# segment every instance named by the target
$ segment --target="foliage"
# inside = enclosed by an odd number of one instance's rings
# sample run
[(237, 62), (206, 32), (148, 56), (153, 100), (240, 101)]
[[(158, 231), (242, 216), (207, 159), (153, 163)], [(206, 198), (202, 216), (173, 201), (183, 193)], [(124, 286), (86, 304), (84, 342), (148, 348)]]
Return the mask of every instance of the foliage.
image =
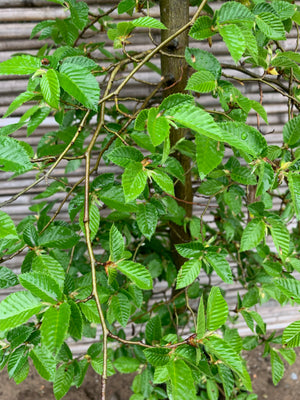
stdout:
[[(28, 75), (27, 90), (13, 101), (5, 114), (6, 118), (24, 104), (29, 106), (18, 122), (0, 128), (0, 169), (14, 176), (36, 171), (36, 181), (1, 206), (6, 205), (44, 180), (47, 188), (38, 195), (29, 215), (16, 225), (6, 212), (0, 211), (0, 255), (2, 263), (20, 253), (25, 255), (18, 275), (5, 266), (0, 266), (0, 288), (4, 289), (22, 285), (0, 302), (0, 364), (18, 384), (25, 379), (29, 371), (28, 357), (43, 378), (52, 382), (56, 399), (61, 399), (72, 385), (81, 386), (89, 365), (102, 376), (101, 395), (104, 400), (107, 377), (118, 371), (125, 373), (137, 372), (132, 385), (133, 399), (256, 399), (241, 351), (250, 350), (263, 342), (265, 356), (270, 353), (274, 385), (279, 382), (284, 372), (284, 360), (291, 364), (295, 359), (293, 348), (300, 345), (300, 320), (286, 327), (282, 335), (266, 333), (266, 324), (253, 307), (273, 299), (281, 305), (300, 302), (300, 284), (293, 273), (300, 272), (299, 247), (299, 224), (291, 231), (289, 221), (300, 218), (300, 132), (299, 101), (300, 57), (296, 50), (284, 51), (281, 43), (293, 26), (300, 24), (300, 8), (289, 1), (222, 1), (215, 12), (206, 0), (190, 2), (199, 8), (189, 22), (159, 45), (137, 54), (125, 50), (131, 36), (134, 41), (138, 28), (147, 33), (151, 29), (168, 30), (164, 24), (151, 16), (151, 3), (139, 0), (121, 0), (108, 12), (91, 13), (86, 2), (73, 0), (50, 0), (66, 9), (66, 18), (39, 22), (30, 36), (50, 41), (35, 54), (18, 54), (0, 64), (0, 75)], [(184, 58), (191, 71), (184, 93), (173, 93), (163, 99), (160, 88), (167, 83), (158, 76), (157, 87), (144, 99), (129, 99), (137, 104), (128, 110), (120, 93), (142, 67), (159, 72), (154, 59), (161, 50), (170, 57), (174, 56), (167, 44), (185, 31), (194, 41), (208, 40), (212, 51), (201, 50), (200, 43), (184, 49)], [(233, 83), (255, 81), (262, 90), (267, 85), (288, 100), (288, 121), (283, 128), (283, 147), (269, 145), (260, 130), (260, 121), (256, 128), (247, 123), (249, 113), (256, 113), (258, 120), (269, 121), (262, 103), (244, 96)], [(35, 150), (25, 140), (18, 140), (12, 135), (25, 125), (30, 136), (49, 115), (55, 118), (57, 130), (44, 134)], [(187, 213), (185, 198), (177, 195), (177, 189), (193, 176), (194, 204), (203, 206), (201, 217)], [(101, 337), (80, 357), (73, 356), (67, 339), (79, 340), (96, 336), (95, 326), (101, 324)], [(222, 65), (214, 54), (214, 37), (220, 34), (234, 62)], [(237, 295), (235, 310), (228, 310), (226, 288), (239, 283), (246, 293)], [(238, 317), (244, 319), (253, 334), (242, 339), (233, 325)], [(101, 43), (91, 41), (90, 35), (105, 31), (115, 50), (110, 51)], [(206, 110), (199, 94), (208, 93), (218, 101), (218, 111)], [(52, 174), (63, 159), (66, 163), (65, 176), (58, 179)], [(164, 290), (163, 300), (156, 301), (155, 286), (160, 282)], [(136, 331), (130, 340), (126, 339), (124, 328), (133, 323)], [(115, 9), (129, 22), (115, 23), (111, 15)], [(68, 204), (69, 221), (59, 219), (63, 204)], [(175, 229), (181, 229), (188, 239), (173, 241)], [(59, 206), (52, 200), (59, 191), (65, 197)], [(183, 129), (186, 135), (174, 142), (174, 132)], [(217, 276), (219, 287), (199, 278), (199, 273), (210, 282)], [(189, 167), (180, 163), (181, 155), (189, 158)], [(75, 170), (79, 179), (73, 184), (69, 175)], [(112, 169), (110, 173), (102, 172), (103, 161)], [(204, 218), (209, 211), (213, 221)], [(257, 75), (257, 66), (265, 72)]]

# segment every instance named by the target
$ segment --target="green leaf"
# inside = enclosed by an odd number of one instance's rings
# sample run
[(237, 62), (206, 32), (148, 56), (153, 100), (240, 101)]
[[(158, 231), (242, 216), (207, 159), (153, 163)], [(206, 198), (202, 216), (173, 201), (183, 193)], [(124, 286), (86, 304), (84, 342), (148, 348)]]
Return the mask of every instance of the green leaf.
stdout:
[(272, 2), (272, 6), (275, 10), (282, 21), (283, 21), (289, 18), (293, 17), (297, 9), (295, 6), (295, 4), (292, 4), (288, 2), (280, 0), (278, 0)]
[(240, 251), (246, 251), (251, 249), (257, 246), (261, 241), (264, 237), (265, 233), (265, 223), (260, 219), (259, 218), (255, 218), (255, 219), (249, 221), (243, 232), (241, 240), (241, 244)]
[(1, 331), (2, 331), (16, 327), (28, 321), (28, 319), (39, 312), (42, 306), (39, 300), (35, 297), (29, 292), (25, 291), (21, 291), (12, 293), (5, 298), (0, 304), (0, 321)]
[[(62, 65), (58, 74), (59, 81), (62, 88), (71, 96), (81, 103), (86, 107), (95, 111), (97, 111), (98, 107), (98, 103), (100, 95), (100, 91), (98, 83), (95, 77), (86, 69), (80, 67), (76, 65), (66, 63)], [(82, 76), (85, 76), (83, 81)]]
[(276, 216), (273, 217), (269, 217), (268, 216), (267, 221), (270, 225), (270, 230), (273, 241), (278, 253), (282, 259), (286, 258), (289, 252), (290, 244), (290, 237), (289, 232), (287, 228), (280, 218)]
[(172, 400), (181, 400), (183, 399), (188, 400), (196, 400), (196, 392), (194, 384), (194, 380), (191, 371), (183, 360), (176, 360), (170, 363), (167, 367), (171, 381), (172, 393)]
[(223, 143), (218, 142), (205, 136), (200, 134), (196, 134), (196, 157), (199, 174), (202, 179), (220, 164), (223, 158), (225, 149)]
[(156, 316), (152, 318), (148, 321), (146, 326), (145, 333), (146, 341), (151, 344), (154, 342), (159, 342), (162, 336), (162, 332), (161, 321), (159, 315), (156, 315)]
[(87, 4), (85, 2), (81, 1), (80, 2), (70, 1), (69, 3), (70, 7), (71, 17), (72, 21), (77, 28), (81, 30), (83, 30), (89, 20), (88, 18), (89, 8)]
[(40, 254), (34, 258), (32, 265), (32, 270), (35, 271), (50, 275), (51, 277), (55, 279), (61, 289), (64, 285), (65, 275), (64, 269), (58, 261), (52, 257), (46, 254)]
[(207, 307), (207, 329), (213, 331), (219, 329), (223, 325), (224, 325), (227, 319), (228, 315), (228, 306), (221, 293), (219, 287), (212, 287), (208, 298)]
[(200, 272), (201, 266), (202, 265), (201, 260), (197, 259), (193, 259), (185, 262), (180, 269), (177, 276), (177, 280), (176, 289), (180, 289), (189, 285), (194, 282), (194, 281), (198, 276)]
[(165, 348), (149, 348), (144, 350), (144, 353), (146, 358), (149, 363), (155, 367), (159, 366), (163, 366), (167, 364), (170, 360), (170, 355), (169, 357), (170, 350)]
[(110, 257), (110, 259), (114, 262), (115, 262), (121, 259), (123, 255), (125, 247), (124, 244), (124, 240), (121, 233), (118, 230), (115, 226), (116, 225), (112, 225), (109, 236)]
[(27, 289), (34, 295), (46, 302), (55, 303), (62, 298), (62, 293), (57, 282), (52, 277), (40, 272), (30, 272), (19, 275), (19, 280), (22, 286)]
[(202, 255), (204, 248), (203, 244), (198, 241), (193, 241), (193, 242), (177, 244), (175, 247), (177, 251), (181, 256), (185, 258), (189, 258), (193, 257), (194, 258), (198, 258)]
[[(167, 110), (169, 110), (180, 105), (186, 104), (187, 105), (194, 105), (195, 101), (193, 96), (181, 93), (176, 93), (167, 97), (163, 100), (158, 108), (159, 112)], [(139, 115), (144, 111), (142, 110), (140, 114)]]
[(154, 169), (156, 170), (151, 171), (151, 178), (153, 178), (153, 179), (163, 191), (173, 196), (175, 195), (174, 190), (174, 185), (172, 180), (167, 174), (163, 172), (159, 169)]
[(277, 287), (288, 297), (294, 301), (298, 303), (300, 303), (300, 282), (297, 280), (290, 278), (292, 279), (287, 279), (281, 278), (283, 279), (276, 279), (274, 282)]
[[(98, 357), (100, 358), (96, 358), (92, 359), (91, 364), (96, 373), (100, 375), (103, 375), (103, 357)], [(107, 375), (108, 377), (111, 376), (115, 374), (115, 371), (111, 362), (109, 358), (107, 361)]]
[(112, 308), (114, 315), (117, 320), (121, 325), (121, 326), (126, 327), (130, 314), (130, 304), (128, 298), (124, 294), (120, 293), (119, 293), (115, 296), (113, 296), (110, 305), (111, 309)]
[(207, 93), (212, 91), (215, 90), (216, 86), (217, 86), (217, 82), (214, 75), (211, 72), (204, 70), (203, 71), (197, 72), (193, 74), (192, 75), (189, 79), (187, 85), (185, 89), (190, 90), (201, 93)]
[(89, 300), (88, 302), (84, 303), (80, 303), (80, 308), (82, 312), (87, 319), (89, 321), (93, 323), (100, 323), (100, 319), (96, 303), (94, 300)]
[(68, 303), (70, 306), (71, 311), (70, 318), (70, 322), (68, 330), (69, 334), (74, 338), (80, 340), (82, 337), (83, 324), (82, 315), (79, 307), (74, 301), (70, 300), (69, 299)]
[(244, 5), (240, 3), (235, 2), (232, 2), (223, 4), (219, 10), (218, 15), (218, 22), (221, 24), (226, 23), (230, 23), (235, 22), (240, 23), (244, 21), (252, 21), (254, 20), (254, 16), (252, 12)]
[[(5, 289), (10, 287), (15, 286), (18, 284), (18, 278), (16, 274), (10, 269), (6, 267), (2, 266), (0, 268), (0, 289)], [(1, 225), (1, 221), (0, 223)]]
[(135, 0), (122, 0), (118, 5), (118, 14), (122, 14), (126, 12), (130, 12), (134, 8), (136, 4)]
[(283, 128), (283, 136), (284, 142), (290, 145), (291, 146), (295, 145), (300, 139), (300, 116), (297, 116), (286, 123)]
[(159, 112), (157, 108), (151, 108), (148, 113), (147, 129), (152, 143), (155, 147), (161, 144), (169, 135), (170, 131), (170, 127), (167, 119), (163, 116), (159, 116)]
[(126, 212), (134, 212), (137, 210), (137, 206), (133, 202), (129, 203), (125, 203), (125, 200), (123, 188), (120, 186), (113, 186), (113, 187), (106, 189), (101, 190), (99, 194), (99, 196), (100, 200), (104, 202), (106, 205), (112, 209), (115, 209), (119, 211)]
[(214, 120), (210, 114), (198, 107), (191, 105), (184, 104), (181, 106), (175, 107), (171, 109), (166, 111), (165, 115), (169, 115), (171, 119), (183, 126), (218, 141), (223, 139), (222, 131), (219, 126)]
[(66, 303), (62, 303), (59, 307), (51, 307), (44, 313), (41, 328), (41, 332), (42, 344), (52, 353), (58, 353), (66, 337), (69, 325), (70, 317), (70, 305)]
[(223, 130), (223, 141), (236, 148), (250, 154), (255, 157), (258, 157), (267, 147), (267, 143), (264, 137), (259, 131), (252, 127), (242, 122), (227, 122), (219, 124)]
[(222, 381), (223, 387), (225, 394), (226, 398), (230, 398), (231, 395), (235, 385), (235, 381), (233, 375), (231, 371), (228, 367), (221, 363), (219, 363), (218, 366), (218, 370), (220, 377)]
[(131, 23), (132, 23), (134, 27), (142, 27), (158, 29), (162, 29), (163, 30), (168, 28), (162, 23), (154, 18), (147, 16), (146, 17), (142, 17), (132, 20)]
[(206, 331), (206, 324), (204, 306), (203, 299), (203, 295), (202, 295), (199, 303), (197, 315), (197, 326), (196, 328), (197, 338), (200, 339), (203, 337)]
[(33, 168), (33, 164), (31, 164), (29, 156), (27, 152), (24, 148), (19, 141), (10, 137), (0, 136), (0, 170), (14, 172), (20, 174), (28, 171)]
[(70, 388), (73, 380), (74, 374), (74, 368), (72, 364), (68, 365), (61, 365), (57, 370), (55, 374), (53, 385), (53, 390), (56, 400), (59, 400), (66, 395)]
[(206, 383), (207, 394), (209, 399), (210, 400), (218, 400), (219, 398), (219, 392), (218, 387), (216, 382), (211, 379), (208, 379)]
[[(99, 209), (95, 204), (91, 204), (89, 207), (89, 223), (90, 235), (90, 239), (92, 242), (98, 232), (100, 221), (100, 213)], [(86, 232), (84, 222), (83, 223), (84, 215), (84, 209), (82, 209), (80, 213), (79, 220), (79, 222), (81, 229), (85, 236), (86, 236)]]
[(51, 225), (40, 237), (39, 245), (47, 247), (55, 247), (61, 249), (67, 249), (73, 247), (79, 241), (80, 237), (72, 230), (67, 227), (63, 226), (55, 226)]
[(37, 346), (30, 352), (30, 356), (37, 371), (41, 377), (48, 381), (53, 381), (56, 369), (56, 362), (54, 358), (48, 349), (44, 347)]
[(155, 232), (158, 220), (158, 214), (155, 206), (150, 203), (143, 203), (138, 205), (138, 209), (136, 214), (136, 218), (138, 226), (142, 234), (143, 234), (149, 241)]
[(284, 27), (282, 23), (276, 14), (269, 12), (263, 12), (255, 16), (255, 20), (257, 25), (262, 32), (270, 39), (279, 40), (284, 40), (285, 38), (285, 31)]
[(212, 19), (210, 17), (206, 16), (202, 16), (197, 19), (192, 27), (189, 32), (189, 36), (197, 40), (202, 40), (210, 37), (214, 35), (216, 32), (214, 32), (213, 27)]
[(94, 70), (95, 69), (99, 69), (99, 67), (97, 63), (93, 60), (87, 57), (78, 55), (79, 56), (71, 56), (64, 59), (63, 63), (75, 64), (90, 71)]
[(137, 149), (133, 147), (127, 146), (123, 147), (118, 147), (108, 154), (108, 158), (115, 164), (120, 166), (124, 168), (129, 167), (132, 161), (140, 162), (144, 159), (144, 155)]
[(141, 289), (148, 290), (152, 289), (153, 285), (152, 278), (150, 272), (141, 264), (130, 261), (123, 260), (125, 261), (121, 261), (117, 264), (117, 268)]
[(22, 55), (20, 56), (16, 56), (10, 59), (0, 63), (0, 75), (27, 75), (35, 73), (37, 69), (41, 68), (41, 62), (38, 58), (28, 55)]
[(287, 347), (298, 347), (300, 344), (300, 321), (295, 321), (289, 325), (285, 328), (282, 337), (282, 343), (287, 345)]
[(52, 69), (49, 69), (46, 74), (43, 74), (40, 84), (41, 88), (41, 91), (45, 101), (52, 107), (56, 109), (60, 108), (59, 107), (60, 89), (58, 77), (56, 71)]
[(290, 191), (296, 216), (299, 221), (300, 219), (300, 175), (296, 173), (290, 172), (289, 171), (288, 178), (288, 184)]
[(209, 263), (221, 279), (226, 283), (233, 283), (233, 280), (231, 268), (228, 262), (222, 254), (209, 252), (205, 254), (205, 258)]
[(289, 365), (293, 365), (295, 363), (296, 359), (296, 353), (293, 349), (285, 348), (281, 348), (280, 347), (279, 352), (282, 356), (289, 364)]
[(0, 239), (2, 239), (9, 235), (14, 236), (18, 238), (18, 236), (17, 231), (13, 222), (11, 218), (8, 214), (1, 210), (0, 211)]
[(275, 386), (276, 386), (283, 377), (285, 369), (284, 366), (283, 362), (278, 354), (276, 350), (271, 349), (271, 359), (272, 375), (272, 379)]
[[(197, 48), (186, 48), (185, 52), (185, 56), (187, 63), (195, 69), (201, 72), (201, 71), (205, 70), (210, 72), (214, 75), (215, 79), (220, 79), (222, 70), (220, 63), (216, 57), (210, 52)], [(190, 102), (193, 106), (194, 102)], [(168, 97), (175, 96), (176, 95), (172, 95)]]
[(70, 19), (58, 19), (57, 17), (56, 21), (56, 25), (59, 30), (59, 32), (67, 45), (72, 46), (74, 45), (74, 43), (78, 36), (78, 28), (72, 23)]
[(28, 136), (32, 134), (35, 130), (46, 118), (49, 114), (51, 110), (49, 107), (40, 107), (32, 114), (29, 121), (27, 125), (27, 134)]
[(257, 197), (261, 196), (264, 193), (272, 186), (274, 179), (274, 172), (272, 167), (269, 163), (265, 162), (263, 162), (259, 164), (258, 172), (259, 180), (257, 185), (256, 196)]
[(28, 356), (27, 352), (27, 348), (24, 344), (13, 351), (10, 355), (8, 362), (7, 369), (9, 378), (11, 378), (21, 370), (24, 365), (27, 361)]
[(34, 98), (37, 94), (33, 92), (27, 91), (20, 94), (20, 95), (16, 97), (16, 99), (12, 101), (12, 102), (9, 106), (7, 111), (6, 112), (3, 116), (3, 118), (6, 118), (25, 102), (29, 101)]
[(116, 359), (113, 364), (114, 364), (114, 367), (121, 373), (132, 373), (136, 371), (137, 371), (140, 366), (140, 362), (138, 359), (130, 357), (123, 356)]
[(23, 232), (23, 239), (25, 243), (29, 246), (33, 248), (36, 246), (38, 246), (39, 239), (38, 234), (34, 225), (30, 224), (28, 224), (25, 228)]
[(236, 63), (240, 60), (242, 56), (245, 51), (246, 45), (242, 32), (241, 28), (234, 24), (230, 24), (228, 25), (220, 26), (219, 28), (219, 32), (223, 39), (233, 59)]
[(147, 178), (148, 176), (141, 163), (137, 162), (132, 162), (125, 170), (122, 176), (122, 184), (124, 192), (126, 203), (136, 199), (141, 193), (144, 189), (147, 182)]

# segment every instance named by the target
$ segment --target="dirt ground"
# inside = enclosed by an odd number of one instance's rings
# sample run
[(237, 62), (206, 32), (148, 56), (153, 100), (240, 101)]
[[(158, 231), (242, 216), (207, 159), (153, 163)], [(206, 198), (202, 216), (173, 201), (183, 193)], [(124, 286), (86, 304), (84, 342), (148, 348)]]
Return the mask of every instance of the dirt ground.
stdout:
[[(294, 365), (288, 366), (285, 362), (286, 368), (285, 376), (275, 388), (272, 382), (270, 360), (267, 358), (262, 358), (262, 348), (259, 348), (245, 355), (248, 362), (249, 370), (252, 380), (254, 392), (258, 394), (258, 400), (262, 400), (266, 399), (273, 400), (294, 400), (300, 398), (300, 350), (297, 351), (297, 359)], [(17, 386), (13, 380), (9, 380), (5, 370), (0, 375), (0, 400), (55, 400), (52, 389), (52, 384), (44, 380), (31, 368), (30, 374), (24, 382)], [(99, 376), (90, 368), (83, 384), (81, 388), (77, 390), (73, 387), (70, 391), (64, 398), (64, 400), (99, 400), (100, 396), (99, 391), (100, 383)], [(128, 400), (132, 393), (130, 389), (132, 375), (121, 375), (117, 374), (109, 378), (108, 385), (107, 400)]]

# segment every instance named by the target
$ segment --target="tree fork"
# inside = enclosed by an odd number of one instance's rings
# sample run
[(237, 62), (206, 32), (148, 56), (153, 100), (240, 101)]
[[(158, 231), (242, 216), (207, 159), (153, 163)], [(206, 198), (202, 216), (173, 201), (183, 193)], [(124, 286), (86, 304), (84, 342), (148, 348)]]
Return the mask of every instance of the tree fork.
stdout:
[[(161, 63), (162, 75), (165, 79), (165, 84), (164, 97), (184, 91), (188, 80), (188, 66), (184, 58), (185, 49), (188, 45), (188, 29), (166, 45), (161, 54)], [(160, 0), (160, 12), (161, 22), (169, 29), (161, 31), (161, 41), (165, 40), (181, 28), (181, 27), (189, 22), (189, 0)], [(175, 186), (175, 196), (179, 199), (178, 204), (186, 210), (186, 217), (192, 217), (192, 204), (179, 201), (193, 202), (191, 175), (191, 168), (190, 159), (177, 151), (174, 156), (181, 164), (185, 173), (185, 182), (183, 185), (179, 180)], [(173, 259), (178, 270), (185, 260), (175, 251), (174, 244), (191, 241), (189, 231), (184, 229), (184, 227), (171, 222), (170, 225), (170, 237), (173, 249)], [(175, 145), (181, 138), (185, 137), (187, 130), (182, 128), (178, 129), (171, 127), (170, 138), (171, 147)]]

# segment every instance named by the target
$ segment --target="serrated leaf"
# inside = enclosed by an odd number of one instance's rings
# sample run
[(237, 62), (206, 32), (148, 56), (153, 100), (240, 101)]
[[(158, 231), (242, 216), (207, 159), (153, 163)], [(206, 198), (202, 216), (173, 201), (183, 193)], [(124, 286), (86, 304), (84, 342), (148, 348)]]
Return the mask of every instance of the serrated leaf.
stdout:
[(176, 360), (167, 365), (167, 367), (171, 381), (172, 393), (172, 400), (181, 400), (183, 399), (188, 400), (196, 400), (196, 392), (194, 384), (194, 380), (190, 369), (183, 360)]
[(152, 278), (150, 272), (141, 264), (130, 261), (124, 260), (125, 261), (121, 261), (117, 264), (117, 268), (141, 289), (148, 290), (152, 289), (153, 285)]
[(164, 348), (149, 348), (144, 350), (144, 353), (146, 358), (149, 363), (155, 367), (159, 366), (163, 366), (167, 364), (170, 360), (169, 354), (171, 350)]
[(214, 35), (215, 33), (213, 29), (213, 25), (212, 20), (210, 17), (206, 16), (200, 16), (195, 22), (189, 32), (189, 36), (197, 40), (202, 40), (210, 37)]
[(227, 122), (219, 124), (223, 131), (223, 141), (238, 149), (257, 157), (267, 148), (267, 143), (264, 137), (259, 131), (252, 127), (242, 122)]
[(184, 104), (181, 106), (175, 107), (171, 109), (166, 111), (165, 115), (168, 114), (172, 120), (181, 125), (194, 131), (209, 137), (215, 140), (222, 140), (223, 136), (221, 130), (210, 114), (198, 107), (191, 105)]
[(135, 0), (122, 0), (118, 5), (118, 14), (123, 14), (121, 13), (129, 12), (134, 8), (136, 3)]
[(36, 93), (28, 91), (21, 93), (20, 95), (15, 98), (9, 106), (7, 111), (6, 112), (3, 116), (3, 118), (6, 118), (24, 103), (31, 100), (32, 99), (37, 95)]
[(82, 335), (83, 326), (82, 315), (78, 305), (73, 301), (69, 299), (68, 303), (70, 306), (71, 313), (70, 316), (70, 321), (68, 331), (71, 336), (76, 339), (79, 340), (81, 339)]
[(28, 357), (27, 351), (29, 350), (27, 348), (24, 344), (13, 351), (10, 355), (8, 362), (7, 369), (9, 378), (11, 378), (20, 371), (26, 362)]
[(87, 69), (90, 71), (94, 70), (99, 68), (98, 64), (93, 60), (89, 58), (84, 56), (79, 55), (77, 56), (71, 56), (64, 59), (63, 63), (74, 64), (86, 69)]
[(265, 162), (259, 163), (259, 167), (257, 171), (258, 172), (259, 180), (257, 185), (256, 196), (257, 197), (261, 196), (264, 193), (272, 186), (274, 179), (274, 172), (272, 167), (269, 163)]
[(14, 223), (11, 218), (8, 214), (1, 210), (0, 211), (0, 239), (2, 239), (10, 235), (17, 237), (18, 237), (17, 231), (15, 227)]
[(72, 1), (72, 2), (69, 3), (70, 7), (71, 17), (72, 21), (74, 24), (78, 29), (83, 30), (86, 25), (88, 21), (88, 17), (89, 9), (88, 5), (85, 2), (81, 1), (76, 3)]
[(28, 136), (32, 134), (39, 125), (46, 119), (49, 114), (51, 110), (49, 107), (40, 107), (31, 115), (30, 119), (27, 124), (27, 134)]
[(290, 172), (289, 171), (288, 178), (288, 184), (290, 191), (296, 216), (299, 221), (300, 219), (300, 175), (296, 173)]
[(116, 359), (113, 364), (116, 369), (121, 373), (132, 373), (136, 371), (137, 371), (140, 366), (140, 362), (138, 359), (124, 356)]
[(189, 285), (194, 282), (194, 281), (198, 276), (200, 272), (201, 266), (202, 265), (201, 260), (197, 259), (193, 259), (185, 262), (180, 269), (177, 276), (177, 280), (176, 289), (180, 289)]
[(60, 89), (58, 77), (56, 71), (52, 69), (49, 69), (45, 75), (44, 73), (40, 82), (41, 90), (41, 91), (45, 101), (52, 107), (56, 109), (60, 108), (59, 107)]
[(114, 262), (115, 262), (121, 259), (125, 248), (124, 244), (124, 240), (121, 233), (119, 231), (116, 227), (115, 225), (112, 225), (109, 236), (110, 257), (110, 259)]
[(129, 167), (132, 161), (140, 162), (144, 159), (144, 155), (137, 149), (133, 147), (127, 146), (123, 147), (118, 147), (108, 154), (108, 158), (115, 164), (120, 166), (124, 168)]
[(77, 39), (78, 35), (78, 29), (75, 25), (70, 19), (61, 19), (57, 18), (56, 21), (56, 25), (59, 30), (59, 32), (66, 44), (70, 46), (73, 46), (76, 39)]
[(293, 349), (285, 348), (281, 348), (280, 347), (279, 352), (282, 356), (289, 364), (289, 365), (293, 365), (295, 363), (296, 359), (296, 353)]
[(197, 326), (196, 328), (197, 338), (200, 339), (203, 337), (206, 331), (206, 323), (204, 307), (203, 299), (203, 295), (202, 295), (199, 303), (197, 315)]
[(163, 172), (159, 169), (154, 169), (156, 170), (151, 171), (151, 178), (153, 178), (153, 179), (163, 191), (173, 196), (175, 195), (174, 190), (174, 185), (172, 180), (167, 174)]
[(225, 149), (223, 143), (218, 142), (205, 136), (200, 134), (196, 134), (196, 157), (199, 174), (202, 179), (220, 164), (223, 158)]
[(143, 234), (149, 241), (155, 232), (158, 220), (158, 214), (155, 206), (150, 203), (144, 203), (138, 205), (138, 209), (136, 215), (136, 220), (139, 228), (142, 234)]
[(53, 380), (56, 368), (56, 362), (54, 358), (48, 349), (44, 347), (37, 346), (30, 352), (30, 356), (37, 371), (41, 377), (48, 381), (52, 381)]
[(51, 307), (44, 313), (41, 328), (41, 332), (42, 344), (52, 353), (57, 354), (61, 347), (66, 337), (69, 325), (70, 317), (70, 307), (68, 303), (63, 303), (58, 307)]
[(261, 241), (264, 237), (265, 233), (265, 223), (260, 219), (256, 218), (250, 221), (249, 221), (243, 232), (241, 240), (241, 244), (240, 251), (246, 251), (251, 249), (257, 246)]
[[(90, 238), (91, 242), (94, 239), (98, 231), (100, 222), (100, 212), (98, 208), (95, 204), (91, 204), (89, 207), (89, 220)], [(86, 236), (86, 232), (84, 222), (83, 223), (84, 215), (84, 209), (82, 209), (80, 213), (79, 220), (80, 227), (85, 236)]]
[(282, 343), (287, 345), (287, 347), (298, 347), (300, 344), (300, 321), (295, 321), (289, 325), (285, 328), (282, 337)]
[(121, 325), (121, 326), (126, 327), (130, 314), (130, 304), (128, 298), (124, 294), (120, 293), (119, 293), (115, 296), (113, 296), (110, 305), (111, 309), (112, 308), (114, 316)]
[(226, 3), (222, 5), (219, 11), (218, 16), (218, 22), (222, 24), (222, 23), (226, 23), (237, 22), (239, 23), (243, 21), (252, 21), (254, 20), (254, 16), (252, 12), (244, 5), (240, 3), (234, 2), (229, 2), (231, 3)]
[[(98, 83), (96, 79), (87, 69), (79, 67), (80, 66), (76, 65), (66, 63), (62, 65), (58, 74), (59, 81), (62, 88), (70, 95), (85, 106), (90, 109), (97, 111), (98, 107), (98, 103), (100, 95), (100, 91)], [(84, 79), (81, 77), (84, 76)]]
[(152, 17), (146, 16), (147, 17), (142, 17), (132, 20), (131, 23), (132, 23), (134, 27), (141, 27), (159, 29), (163, 29), (161, 30), (167, 29), (165, 25), (161, 22)]
[[(3, 289), (18, 285), (18, 279), (16, 274), (10, 269), (6, 267), (2, 266), (0, 268), (0, 289)], [(1, 221), (0, 223), (1, 225)]]
[(155, 147), (161, 144), (169, 135), (170, 131), (170, 127), (167, 119), (163, 116), (159, 116), (159, 114), (158, 109), (154, 108), (151, 108), (148, 113), (147, 129), (152, 143)]
[(40, 298), (46, 302), (55, 303), (62, 298), (62, 293), (57, 282), (52, 277), (40, 272), (30, 272), (19, 275), (19, 280), (21, 284), (24, 288), (28, 290), (34, 295)]
[(61, 289), (62, 288), (64, 284), (65, 276), (65, 272), (63, 268), (59, 262), (57, 260), (50, 256), (46, 254), (40, 254), (34, 258), (32, 265), (32, 270), (38, 272), (45, 273), (49, 275), (56, 280), (56, 281)]
[(65, 249), (73, 247), (79, 241), (80, 237), (73, 231), (67, 227), (63, 226), (49, 226), (40, 237), (39, 242), (40, 246), (51, 247), (55, 247), (61, 249)]
[(56, 400), (60, 400), (69, 390), (71, 386), (73, 380), (74, 374), (74, 368), (72, 364), (68, 365), (61, 365), (57, 370), (54, 377), (53, 388), (54, 395), (56, 399)]
[(80, 308), (82, 312), (87, 319), (89, 321), (95, 323), (100, 323), (100, 319), (96, 303), (94, 300), (91, 300), (85, 303), (80, 303)]
[(197, 241), (192, 241), (194, 242), (176, 244), (175, 247), (177, 251), (181, 256), (185, 258), (189, 258), (193, 257), (194, 258), (198, 258), (202, 255), (204, 248), (203, 244), (201, 242)]
[(38, 245), (39, 237), (38, 239), (38, 234), (33, 224), (28, 224), (25, 228), (23, 232), (23, 239), (26, 244), (33, 248)]
[(233, 375), (231, 371), (228, 367), (221, 363), (219, 363), (218, 366), (218, 371), (223, 384), (223, 388), (225, 393), (226, 398), (230, 398), (230, 394), (231, 395), (234, 388), (235, 383)]
[(39, 312), (42, 306), (39, 300), (35, 297), (29, 292), (25, 291), (20, 291), (18, 292), (12, 293), (5, 298), (0, 304), (0, 330), (2, 331), (16, 327), (28, 321), (28, 319)]
[(255, 20), (257, 25), (262, 32), (270, 39), (279, 40), (284, 40), (285, 38), (285, 31), (284, 27), (282, 23), (276, 14), (269, 12), (263, 12), (255, 16)]
[(280, 278), (282, 279), (278, 279), (274, 280), (275, 285), (288, 297), (294, 301), (298, 303), (300, 303), (300, 283), (298, 280), (292, 279), (288, 279)]
[(218, 275), (225, 283), (233, 283), (233, 280), (231, 268), (228, 262), (222, 254), (209, 252), (205, 254), (205, 259), (207, 260)]
[(122, 176), (122, 185), (124, 192), (126, 203), (136, 199), (141, 193), (144, 189), (147, 182), (147, 178), (148, 176), (146, 171), (144, 171), (142, 164), (138, 162), (132, 162), (125, 170)]
[(156, 316), (152, 318), (148, 321), (146, 326), (145, 333), (146, 341), (151, 344), (154, 342), (159, 342), (162, 336), (162, 332), (161, 321), (159, 315), (156, 315)]
[(207, 307), (207, 329), (213, 331), (219, 329), (226, 322), (228, 315), (228, 306), (220, 291), (219, 287), (212, 287), (208, 298)]
[(15, 56), (10, 59), (0, 63), (0, 75), (27, 75), (35, 73), (37, 69), (41, 67), (41, 62), (38, 58), (28, 55), (23, 55), (19, 56)]
[(297, 116), (286, 123), (283, 128), (283, 136), (284, 142), (292, 146), (297, 143), (300, 139), (300, 116)]
[(185, 89), (190, 90), (201, 93), (207, 93), (212, 91), (216, 88), (217, 84), (217, 82), (214, 76), (211, 72), (203, 70), (204, 71), (197, 72), (193, 74), (192, 75), (189, 79), (187, 85)]
[(242, 36), (242, 31), (237, 25), (233, 24), (229, 24), (229, 25), (220, 26), (219, 28), (219, 32), (223, 39), (233, 59), (236, 63), (240, 60), (245, 51), (246, 45), (243, 35)]
[(33, 165), (30, 161), (29, 155), (19, 141), (10, 137), (0, 136), (0, 170), (12, 172), (19, 174), (23, 173), (32, 169)]
[(272, 375), (272, 379), (275, 386), (277, 385), (282, 378), (284, 374), (284, 370), (285, 370), (283, 362), (278, 354), (276, 350), (271, 349), (271, 359)]
[[(197, 48), (186, 48), (185, 53), (185, 58), (188, 64), (197, 70), (201, 72), (201, 71), (206, 70), (211, 72), (214, 76), (217, 81), (221, 76), (222, 69), (219, 61), (211, 52), (207, 51)], [(192, 101), (191, 104), (195, 104)]]
[(270, 225), (270, 230), (273, 241), (278, 253), (282, 259), (286, 258), (289, 252), (290, 244), (290, 236), (289, 232), (287, 228), (281, 219), (277, 217), (269, 217), (268, 216), (267, 221)]

